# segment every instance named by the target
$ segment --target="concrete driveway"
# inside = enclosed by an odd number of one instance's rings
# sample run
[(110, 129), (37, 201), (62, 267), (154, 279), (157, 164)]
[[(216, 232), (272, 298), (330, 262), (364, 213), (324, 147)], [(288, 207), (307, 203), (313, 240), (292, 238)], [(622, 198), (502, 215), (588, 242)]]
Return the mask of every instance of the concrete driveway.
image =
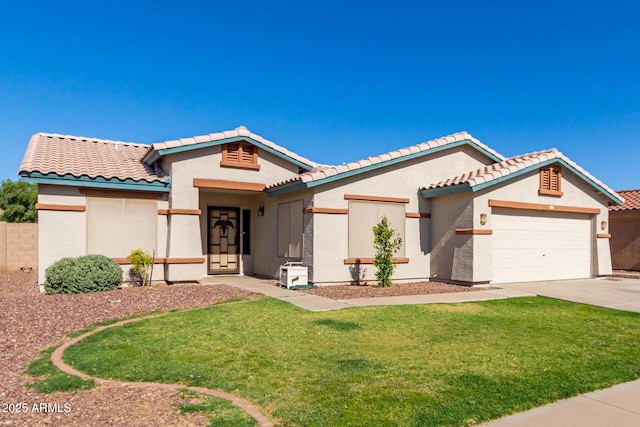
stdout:
[(596, 279), (584, 279), (504, 284), (495, 285), (502, 288), (517, 290), (543, 296), (592, 305), (627, 311), (640, 312), (640, 279), (614, 278), (600, 278)]
[[(632, 427), (640, 426), (640, 380), (637, 380), (550, 404), (483, 424), (483, 427), (535, 427), (539, 426), (556, 427), (596, 427), (612, 425), (620, 427)], [(640, 279), (605, 278), (607, 279), (592, 279), (505, 284), (497, 285), (502, 288), (592, 305), (627, 311), (640, 312)]]

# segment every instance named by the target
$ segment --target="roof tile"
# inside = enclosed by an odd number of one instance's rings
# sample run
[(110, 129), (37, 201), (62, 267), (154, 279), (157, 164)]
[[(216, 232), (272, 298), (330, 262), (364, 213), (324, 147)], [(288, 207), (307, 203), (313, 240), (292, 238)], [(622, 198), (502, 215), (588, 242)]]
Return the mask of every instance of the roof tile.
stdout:
[(266, 146), (275, 151), (283, 154), (299, 162), (312, 167), (318, 166), (317, 164), (282, 147), (262, 137), (251, 132), (245, 126), (241, 126), (235, 129), (206, 135), (180, 139), (180, 145), (170, 145), (171, 141), (161, 142), (152, 144), (151, 148), (156, 151), (168, 148), (174, 148), (180, 146), (187, 146), (230, 138), (241, 137), (248, 137)]
[[(448, 136), (424, 142), (411, 146), (378, 155), (372, 156), (362, 160), (348, 163), (344, 165), (349, 171), (353, 171), (365, 168), (369, 166), (408, 156), (435, 148), (462, 141), (470, 141), (477, 146), (499, 159), (504, 159), (504, 157), (479, 141), (466, 132), (460, 132)], [(337, 175), (345, 172), (341, 166), (321, 165), (316, 165), (315, 171), (308, 172), (295, 179), (305, 183), (321, 179), (325, 177)], [(322, 177), (314, 172), (317, 170), (325, 171)], [(283, 184), (281, 183), (274, 185), (268, 187), (273, 188)]]
[(567, 163), (607, 191), (614, 195), (617, 194), (600, 181), (595, 178), (556, 149), (552, 149), (526, 154), (510, 158), (484, 167), (470, 173), (466, 173), (450, 179), (431, 184), (423, 189), (431, 189), (447, 187), (452, 185), (467, 184), (473, 186), (492, 181), (499, 178), (504, 177), (523, 169), (556, 158), (564, 160)]
[(227, 131), (223, 131), (224, 138), (230, 138), (237, 137), (238, 135), (238, 131), (236, 130), (231, 130)]
[(611, 211), (619, 211), (640, 210), (640, 188), (635, 190), (626, 190), (618, 191), (619, 195), (624, 198), (624, 203), (619, 206), (610, 206), (609, 209)]
[(117, 179), (122, 180), (131, 179), (135, 181), (164, 182), (169, 179), (165, 172), (141, 161), (151, 147), (148, 145), (54, 134), (39, 133), (32, 136), (20, 168), (19, 173), (39, 173), (44, 175), (55, 174), (60, 176), (69, 175), (79, 178), (84, 176), (91, 178)]

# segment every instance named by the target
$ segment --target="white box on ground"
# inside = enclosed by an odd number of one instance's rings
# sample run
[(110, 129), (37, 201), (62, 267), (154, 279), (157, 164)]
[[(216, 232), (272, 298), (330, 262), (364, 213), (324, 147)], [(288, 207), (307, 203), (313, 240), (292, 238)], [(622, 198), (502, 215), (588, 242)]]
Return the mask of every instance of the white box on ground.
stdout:
[(308, 268), (303, 266), (302, 267), (302, 262), (286, 262), (284, 265), (280, 266), (280, 277), (279, 284), (284, 287), (289, 288), (296, 286), (308, 285)]

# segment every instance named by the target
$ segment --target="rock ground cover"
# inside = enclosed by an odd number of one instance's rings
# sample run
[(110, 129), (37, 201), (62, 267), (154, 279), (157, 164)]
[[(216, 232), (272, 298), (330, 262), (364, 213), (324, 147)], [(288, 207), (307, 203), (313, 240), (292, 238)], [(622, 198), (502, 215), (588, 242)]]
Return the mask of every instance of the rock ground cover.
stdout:
[(395, 284), (390, 287), (377, 287), (365, 285), (346, 285), (324, 286), (313, 289), (303, 290), (303, 292), (317, 295), (328, 298), (340, 300), (346, 299), (380, 297), (396, 296), (419, 295), (458, 292), (470, 292), (491, 289), (495, 288), (462, 286), (436, 282), (424, 281), (422, 282), (405, 283)]
[(174, 391), (120, 387), (99, 387), (90, 390), (65, 393), (42, 394), (24, 385), (35, 380), (24, 373), (29, 362), (39, 356), (39, 351), (61, 343), (66, 335), (100, 321), (130, 316), (159, 310), (208, 306), (228, 298), (248, 296), (246, 291), (224, 285), (195, 285), (138, 287), (98, 293), (71, 295), (44, 295), (39, 292), (36, 282), (38, 273), (15, 272), (0, 275), (0, 417), (0, 426), (76, 426), (80, 425), (103, 426), (207, 426), (209, 422), (207, 418), (197, 413), (180, 415), (174, 406), (193, 400)]

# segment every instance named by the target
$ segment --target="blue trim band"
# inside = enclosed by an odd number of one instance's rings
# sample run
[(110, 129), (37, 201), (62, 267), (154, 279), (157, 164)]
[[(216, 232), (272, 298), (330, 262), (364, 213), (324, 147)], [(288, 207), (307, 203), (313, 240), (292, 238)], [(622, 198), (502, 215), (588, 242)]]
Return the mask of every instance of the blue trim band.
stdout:
[(484, 189), (504, 182), (551, 164), (556, 163), (560, 164), (582, 179), (597, 190), (608, 197), (612, 201), (618, 205), (622, 205), (622, 200), (595, 182), (561, 158), (552, 158), (509, 174), (490, 181), (478, 184), (472, 187), (467, 183), (432, 189), (424, 189), (419, 191), (423, 198), (429, 198), (465, 192), (476, 192)]
[(84, 176), (78, 178), (71, 175), (66, 175), (62, 176), (53, 174), (43, 174), (35, 173), (23, 173), (19, 175), (26, 181), (34, 183), (43, 184), (60, 185), (84, 187), (105, 188), (113, 189), (145, 191), (164, 192), (169, 192), (171, 184), (170, 179), (166, 182), (154, 182), (150, 183), (145, 181), (135, 181), (131, 179), (121, 180), (117, 179), (91, 178)]
[(267, 190), (267, 196), (273, 196), (280, 195), (305, 189), (307, 188), (307, 185), (301, 181), (298, 180), (281, 185)]
[(453, 148), (467, 145), (480, 152), (496, 162), (504, 160), (497, 157), (493, 154), (469, 140), (461, 140), (441, 146), (395, 158), (368, 166), (341, 173), (304, 184), (300, 182), (295, 186), (286, 184), (267, 191), (271, 195), (282, 194), (306, 188), (310, 188), (318, 186), (356, 175), (379, 169), (385, 167), (413, 159), (432, 154)]
[(439, 152), (453, 148), (467, 145), (479, 151), (496, 162), (503, 161), (491, 153), (476, 145), (472, 142), (468, 140), (463, 140), (432, 148), (427, 150), (414, 153), (361, 168), (341, 173), (315, 181), (310, 182), (306, 185), (310, 188), (321, 185), (359, 174), (379, 169), (388, 166)]
[(304, 169), (309, 171), (313, 169), (313, 166), (306, 164), (268, 146), (249, 137), (238, 136), (240, 137), (232, 137), (218, 140), (199, 143), (176, 147), (157, 150), (151, 150), (143, 159), (144, 163), (151, 164), (159, 158), (166, 155), (172, 154), (204, 148), (236, 142), (247, 141), (270, 153), (290, 162)]
[(464, 193), (468, 192), (472, 192), (473, 190), (468, 183), (463, 183), (465, 184), (460, 184), (430, 189), (424, 189), (420, 190), (420, 195), (424, 198), (430, 198), (448, 195)]

